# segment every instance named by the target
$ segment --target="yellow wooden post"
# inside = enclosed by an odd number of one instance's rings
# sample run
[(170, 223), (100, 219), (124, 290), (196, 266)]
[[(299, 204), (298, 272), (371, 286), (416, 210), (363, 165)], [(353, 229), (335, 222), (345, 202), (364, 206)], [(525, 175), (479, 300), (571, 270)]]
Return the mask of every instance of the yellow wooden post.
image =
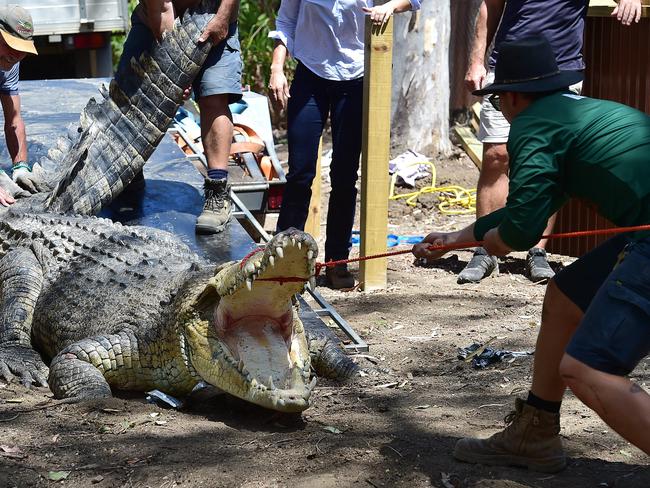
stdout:
[(319, 145), (315, 176), (312, 182), (311, 191), (311, 197), (308, 216), (305, 225), (305, 231), (311, 235), (316, 239), (320, 238), (321, 222), (321, 164), (322, 142), (322, 136)]
[[(360, 211), (361, 231), (360, 252), (361, 256), (386, 252), (386, 239), (388, 227), (389, 174), (388, 168), (390, 141), (391, 84), (392, 80), (392, 46), (393, 24), (392, 17), (383, 30), (372, 26), (370, 19), (366, 17), (363, 127), (362, 154), (361, 204)], [(385, 288), (387, 283), (387, 263), (386, 258), (361, 261), (360, 270), (360, 279), (364, 290), (369, 290)], [(386, 2), (375, 0), (375, 5)]]

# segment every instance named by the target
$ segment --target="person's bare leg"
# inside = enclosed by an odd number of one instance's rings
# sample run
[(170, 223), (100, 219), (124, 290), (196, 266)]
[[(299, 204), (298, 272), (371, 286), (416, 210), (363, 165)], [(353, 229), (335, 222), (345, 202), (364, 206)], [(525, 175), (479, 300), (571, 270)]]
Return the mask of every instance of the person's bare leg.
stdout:
[[(554, 213), (549, 219), (547, 223), (547, 225), (544, 231), (544, 235), (548, 235), (552, 233), (557, 217), (557, 213)], [(535, 247), (543, 249), (545, 249), (548, 242), (548, 239), (541, 239), (537, 244)]]
[(208, 177), (204, 182), (205, 201), (202, 213), (198, 216), (196, 224), (196, 232), (202, 234), (213, 234), (223, 231), (230, 219), (232, 212), (232, 206), (229, 195), (230, 191), (227, 179), (227, 171), (229, 155), (233, 136), (233, 129), (232, 116), (228, 104), (229, 95), (225, 94), (202, 97), (199, 100), (202, 140), (208, 167)]
[(567, 297), (557, 286), (554, 281), (550, 280), (547, 287), (543, 305), (541, 326), (538, 336), (535, 351), (531, 392), (536, 396), (546, 401), (561, 402), (566, 386), (560, 375), (559, 366), (568, 344), (583, 317), (583, 311)]
[(505, 143), (496, 144), (490, 143), (483, 143), (483, 152), (482, 165), (477, 186), (477, 209), (476, 214), (477, 218), (481, 217), (505, 206), (508, 190), (509, 179), (508, 178), (509, 162), (508, 155)]
[[(508, 156), (505, 144), (498, 144), (484, 143), (482, 165), (477, 186), (477, 218), (503, 207), (505, 204), (508, 191)], [(459, 284), (468, 283), (477, 283), (494, 272), (498, 275), (498, 264), (496, 256), (489, 256), (483, 248), (479, 247), (475, 251), (473, 256), (464, 269), (459, 273), (457, 281)]]
[(232, 116), (228, 104), (228, 94), (214, 95), (200, 98), (198, 103), (200, 108), (201, 128), (204, 151), (207, 161), (208, 169), (227, 169), (229, 155), (233, 134), (233, 129)]
[(561, 362), (560, 370), (563, 380), (580, 400), (593, 410), (614, 430), (631, 443), (650, 456), (650, 396), (638, 385), (623, 377), (602, 372), (590, 367), (565, 353)]

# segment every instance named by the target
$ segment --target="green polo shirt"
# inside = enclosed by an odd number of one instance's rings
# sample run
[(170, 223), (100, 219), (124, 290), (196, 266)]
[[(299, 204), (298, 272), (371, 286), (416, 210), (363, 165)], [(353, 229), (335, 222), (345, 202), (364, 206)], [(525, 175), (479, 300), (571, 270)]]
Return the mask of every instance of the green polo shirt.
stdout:
[(509, 190), (506, 206), (477, 220), (474, 229), (475, 238), (481, 241), (488, 230), (497, 226), (502, 240), (514, 250), (527, 250), (536, 244), (542, 235), (549, 217), (561, 207), (569, 197), (577, 197), (594, 206), (597, 212), (619, 226), (650, 225), (650, 117), (639, 111), (618, 103), (578, 96), (571, 93), (557, 93), (536, 101), (517, 116), (512, 124), (507, 145), (510, 163)]

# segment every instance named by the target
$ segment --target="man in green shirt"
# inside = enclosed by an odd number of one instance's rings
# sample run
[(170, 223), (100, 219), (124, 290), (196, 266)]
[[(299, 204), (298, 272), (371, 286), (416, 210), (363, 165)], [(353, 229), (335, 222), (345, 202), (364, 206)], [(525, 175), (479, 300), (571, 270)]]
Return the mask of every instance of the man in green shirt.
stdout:
[[(570, 197), (578, 197), (595, 206), (598, 212), (618, 226), (650, 225), (650, 116), (620, 104), (575, 95), (566, 88), (580, 79), (582, 73), (558, 70), (551, 47), (544, 38), (536, 37), (500, 45), (500, 56), (496, 66), (495, 82), (473, 94), (492, 94), (490, 99), (512, 125), (507, 147), (510, 160), (509, 191), (506, 206), (483, 217), (458, 233), (431, 233), (413, 249), (414, 255), (432, 260), (444, 254), (429, 247), (481, 240), (489, 255), (504, 255), (514, 250), (526, 250), (540, 239), (549, 217)], [(542, 315), (542, 324), (537, 341), (532, 386), (526, 401), (517, 399), (515, 413), (506, 429), (487, 439), (459, 439), (453, 455), (460, 460), (485, 464), (518, 465), (545, 472), (559, 471), (567, 464), (559, 433), (559, 410), (566, 386), (624, 438), (650, 455), (650, 395), (626, 377), (650, 351), (650, 232), (623, 234), (609, 240), (557, 274), (547, 286)]]

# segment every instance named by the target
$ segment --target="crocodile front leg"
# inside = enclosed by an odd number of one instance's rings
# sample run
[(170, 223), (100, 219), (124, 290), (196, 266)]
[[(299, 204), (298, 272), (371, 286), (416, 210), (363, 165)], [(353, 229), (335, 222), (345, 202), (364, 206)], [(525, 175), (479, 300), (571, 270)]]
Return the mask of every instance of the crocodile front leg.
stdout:
[(164, 342), (153, 341), (149, 344), (138, 339), (131, 330), (126, 329), (116, 334), (91, 337), (74, 343), (64, 349), (53, 360), (50, 366), (49, 385), (54, 394), (55, 398), (66, 399), (71, 402), (110, 397), (111, 389), (144, 391), (156, 388), (171, 394), (188, 394), (199, 380), (187, 368), (172, 351), (173, 347), (166, 347)]
[(34, 383), (42, 386), (46, 386), (47, 369), (38, 352), (34, 350), (31, 344), (31, 331), (34, 308), (41, 291), (43, 280), (43, 273), (41, 265), (31, 249), (18, 248), (9, 252), (0, 260), (0, 378), (10, 382), (17, 376), (24, 385), (29, 386)]

